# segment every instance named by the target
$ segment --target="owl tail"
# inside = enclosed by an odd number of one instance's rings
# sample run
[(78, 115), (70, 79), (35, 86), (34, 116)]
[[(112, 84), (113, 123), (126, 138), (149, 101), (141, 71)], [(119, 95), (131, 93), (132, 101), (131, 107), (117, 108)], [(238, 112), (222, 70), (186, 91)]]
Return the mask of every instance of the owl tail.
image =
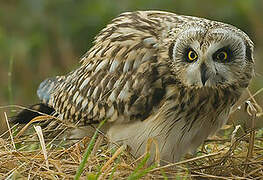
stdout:
[(14, 123), (25, 124), (29, 122), (34, 118), (36, 117), (44, 114), (49, 115), (53, 114), (56, 111), (51, 107), (47, 106), (46, 104), (40, 103), (39, 104), (35, 104), (21, 111), (16, 115), (12, 117), (11, 116), (9, 122), (16, 124)]
[(15, 123), (27, 123), (31, 121), (34, 118), (43, 114), (50, 115), (56, 111), (52, 108), (52, 101), (50, 100), (53, 90), (54, 92), (55, 87), (58, 82), (58, 77), (54, 77), (56, 78), (50, 78), (43, 81), (39, 86), (38, 91), (37, 89), (37, 94), (42, 103), (35, 104), (31, 106), (26, 109), (24, 109), (17, 114), (17, 115), (10, 118), (10, 122)]
[(45, 104), (50, 105), (48, 106), (53, 106), (53, 104), (50, 99), (53, 91), (54, 91), (55, 88), (58, 82), (58, 77), (54, 77), (56, 78), (49, 78), (43, 81), (39, 86), (37, 92), (37, 94), (40, 100)]

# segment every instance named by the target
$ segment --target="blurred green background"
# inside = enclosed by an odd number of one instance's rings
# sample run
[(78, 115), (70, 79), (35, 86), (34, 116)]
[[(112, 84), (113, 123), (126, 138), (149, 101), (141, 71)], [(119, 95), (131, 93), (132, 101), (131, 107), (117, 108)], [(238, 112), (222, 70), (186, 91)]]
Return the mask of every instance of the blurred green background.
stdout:
[[(6, 1), (0, 1), (0, 106), (10, 104), (25, 105), (39, 102), (35, 92), (40, 82), (48, 77), (67, 73), (77, 67), (79, 59), (92, 45), (93, 38), (108, 22), (119, 14), (126, 11), (143, 10), (161, 10), (173, 12), (180, 14), (199, 16), (232, 24), (246, 32), (255, 43), (256, 71), (256, 75), (251, 86), (252, 93), (263, 87), (263, 78), (262, 74), (263, 66), (262, 60), (263, 54), (263, 0), (155, 0), (69, 0), (10, 0)], [(257, 98), (258, 102), (262, 105), (262, 92)], [(8, 88), (8, 81), (11, 80), (12, 87), (11, 94)], [(12, 77), (8, 76), (8, 72), (12, 72)], [(13, 64), (9, 64), (13, 58)]]

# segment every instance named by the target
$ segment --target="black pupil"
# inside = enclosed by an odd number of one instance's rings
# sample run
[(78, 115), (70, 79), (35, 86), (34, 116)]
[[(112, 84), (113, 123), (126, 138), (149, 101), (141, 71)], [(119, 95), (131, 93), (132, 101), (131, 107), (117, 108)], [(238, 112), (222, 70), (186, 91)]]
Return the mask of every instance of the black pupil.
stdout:
[(190, 53), (190, 56), (193, 60), (195, 58), (195, 54), (192, 50)]
[(221, 54), (220, 52), (218, 56), (219, 60), (224, 60), (225, 59), (225, 55), (222, 51)]

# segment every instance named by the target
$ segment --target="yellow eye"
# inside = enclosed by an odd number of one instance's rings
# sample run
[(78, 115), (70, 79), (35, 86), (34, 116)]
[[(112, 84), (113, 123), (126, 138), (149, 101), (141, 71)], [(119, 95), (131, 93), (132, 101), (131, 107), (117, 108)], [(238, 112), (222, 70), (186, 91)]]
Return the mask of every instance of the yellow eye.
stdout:
[(198, 57), (195, 51), (191, 50), (190, 49), (187, 55), (187, 60), (191, 62), (197, 59)]
[(218, 53), (216, 57), (218, 60), (223, 61), (227, 60), (228, 58), (228, 53), (224, 51), (222, 51)]

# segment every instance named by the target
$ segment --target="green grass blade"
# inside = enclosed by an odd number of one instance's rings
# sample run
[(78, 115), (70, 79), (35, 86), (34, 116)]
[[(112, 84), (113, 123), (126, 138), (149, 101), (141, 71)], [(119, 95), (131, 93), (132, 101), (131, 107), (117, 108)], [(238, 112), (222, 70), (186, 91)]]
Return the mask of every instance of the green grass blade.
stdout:
[(79, 166), (75, 176), (74, 178), (75, 180), (79, 180), (79, 179), (81, 175), (84, 170), (85, 165), (89, 156), (90, 155), (95, 144), (96, 138), (98, 134), (98, 131), (104, 123), (105, 123), (106, 119), (105, 120), (101, 122), (96, 130), (96, 131), (93, 136), (83, 156), (83, 158)]
[(130, 178), (127, 178), (131, 180), (135, 180), (139, 179), (145, 175), (157, 166), (155, 164), (151, 166), (135, 174)]
[(113, 178), (113, 176), (116, 170), (117, 166), (118, 165), (115, 165), (109, 177), (109, 180), (112, 180)]
[(139, 169), (140, 169), (145, 165), (147, 161), (150, 157), (150, 155), (148, 152), (142, 160), (137, 167), (130, 176), (132, 176), (132, 175), (137, 173)]
[(163, 169), (160, 170), (164, 180), (168, 180), (168, 178), (165, 173)]
[(102, 173), (101, 170), (102, 166), (100, 166), (99, 171), (97, 173), (95, 178), (97, 179), (95, 180), (97, 180)]
[(136, 180), (141, 178), (141, 177), (145, 175), (151, 170), (157, 166), (155, 165), (153, 165), (139, 172), (140, 169), (144, 167), (147, 162), (147, 161), (150, 157), (150, 155), (148, 152), (143, 159), (139, 164), (137, 167), (128, 178), (128, 180)]

